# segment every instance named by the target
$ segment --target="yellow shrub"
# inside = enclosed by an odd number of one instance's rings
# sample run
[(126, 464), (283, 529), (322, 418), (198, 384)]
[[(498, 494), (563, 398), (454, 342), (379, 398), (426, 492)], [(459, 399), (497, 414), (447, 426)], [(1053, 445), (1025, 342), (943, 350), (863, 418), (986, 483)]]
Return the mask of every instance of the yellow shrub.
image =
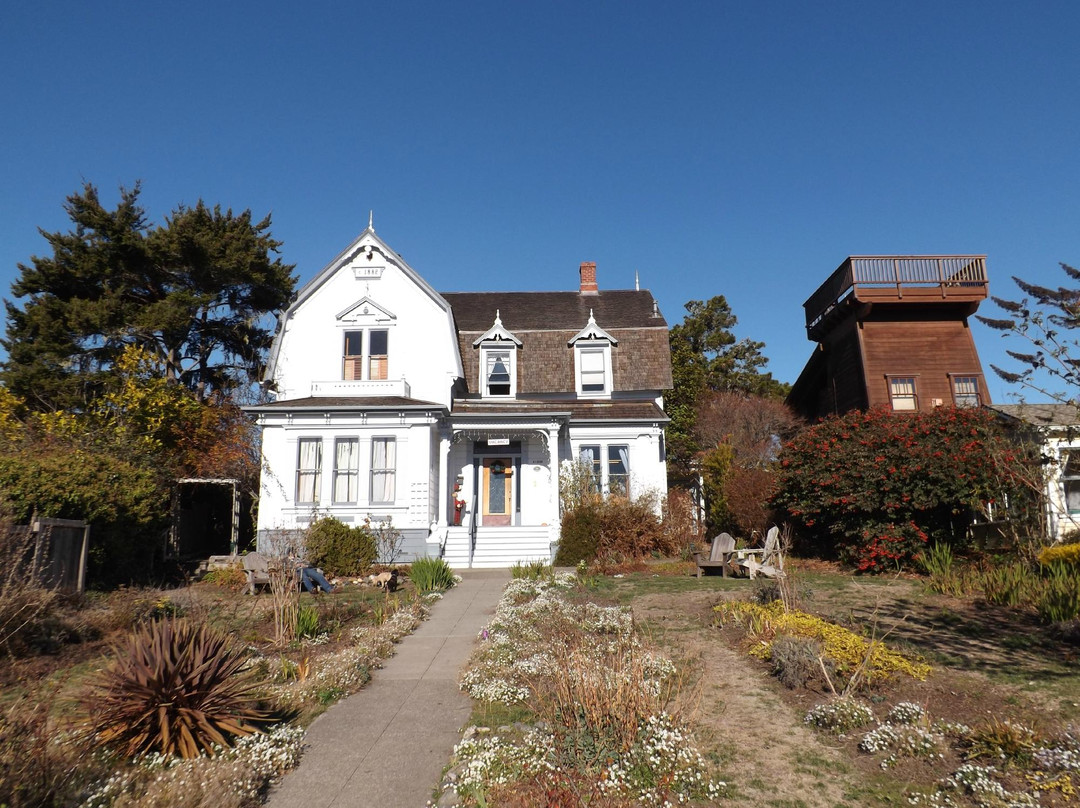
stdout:
[(866, 659), (867, 667), (865, 674), (867, 682), (886, 678), (893, 673), (901, 673), (924, 681), (931, 671), (929, 665), (889, 649), (880, 641), (871, 641), (848, 630), (813, 615), (797, 611), (786, 611), (779, 600), (765, 606), (744, 601), (723, 602), (714, 608), (721, 621), (728, 619), (743, 627), (759, 641), (749, 653), (767, 661), (771, 655), (772, 642), (778, 633), (814, 639), (821, 643), (825, 656), (832, 660), (840, 673), (851, 673)]
[(1057, 562), (1073, 565), (1080, 565), (1080, 543), (1071, 543), (1050, 546), (1043, 549), (1038, 556), (1038, 563), (1046, 565)]

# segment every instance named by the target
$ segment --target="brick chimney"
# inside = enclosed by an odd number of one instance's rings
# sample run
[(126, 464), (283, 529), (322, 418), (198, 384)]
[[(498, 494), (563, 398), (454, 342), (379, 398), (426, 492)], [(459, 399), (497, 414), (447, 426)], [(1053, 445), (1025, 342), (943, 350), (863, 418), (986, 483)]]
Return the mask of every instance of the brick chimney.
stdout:
[(598, 294), (598, 287), (596, 277), (596, 266), (595, 262), (582, 262), (580, 266), (580, 294)]

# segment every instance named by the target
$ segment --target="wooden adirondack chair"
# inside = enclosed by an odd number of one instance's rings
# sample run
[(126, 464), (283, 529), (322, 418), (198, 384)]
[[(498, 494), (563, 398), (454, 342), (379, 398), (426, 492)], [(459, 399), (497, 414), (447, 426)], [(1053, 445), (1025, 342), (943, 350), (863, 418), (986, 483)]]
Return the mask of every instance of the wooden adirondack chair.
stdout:
[(731, 561), (735, 548), (735, 539), (726, 532), (713, 538), (709, 558), (705, 559), (703, 553), (695, 553), (695, 560), (697, 564), (697, 577), (701, 578), (705, 568), (720, 567), (723, 577), (727, 577), (729, 570), (732, 570)]
[(780, 543), (779, 528), (775, 526), (769, 529), (763, 548), (740, 550), (732, 563), (746, 569), (751, 580), (759, 573), (769, 577), (783, 577), (783, 558)]

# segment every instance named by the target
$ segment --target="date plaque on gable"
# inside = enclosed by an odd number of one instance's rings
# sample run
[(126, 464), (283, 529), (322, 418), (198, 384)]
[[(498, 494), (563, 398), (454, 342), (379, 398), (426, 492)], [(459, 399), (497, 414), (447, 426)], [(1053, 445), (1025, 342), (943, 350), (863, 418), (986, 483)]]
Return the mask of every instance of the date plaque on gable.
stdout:
[(354, 277), (359, 280), (361, 279), (365, 280), (380, 279), (385, 267), (381, 266), (369, 266), (353, 265)]

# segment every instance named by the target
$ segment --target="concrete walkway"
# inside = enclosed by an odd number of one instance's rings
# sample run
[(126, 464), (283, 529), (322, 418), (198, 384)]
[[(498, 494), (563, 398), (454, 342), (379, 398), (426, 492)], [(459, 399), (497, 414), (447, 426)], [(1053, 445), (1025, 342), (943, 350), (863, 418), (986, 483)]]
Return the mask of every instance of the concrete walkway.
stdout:
[(396, 654), (374, 673), (371, 684), (338, 704), (314, 721), (306, 736), (307, 749), (299, 767), (288, 775), (271, 793), (268, 805), (273, 808), (422, 808), (430, 799), (471, 712), (471, 699), (458, 689), (458, 675), (471, 652), (478, 632), (489, 621), (510, 574), (505, 570), (463, 571), (463, 581), (433, 605), (430, 617), (400, 643)]

